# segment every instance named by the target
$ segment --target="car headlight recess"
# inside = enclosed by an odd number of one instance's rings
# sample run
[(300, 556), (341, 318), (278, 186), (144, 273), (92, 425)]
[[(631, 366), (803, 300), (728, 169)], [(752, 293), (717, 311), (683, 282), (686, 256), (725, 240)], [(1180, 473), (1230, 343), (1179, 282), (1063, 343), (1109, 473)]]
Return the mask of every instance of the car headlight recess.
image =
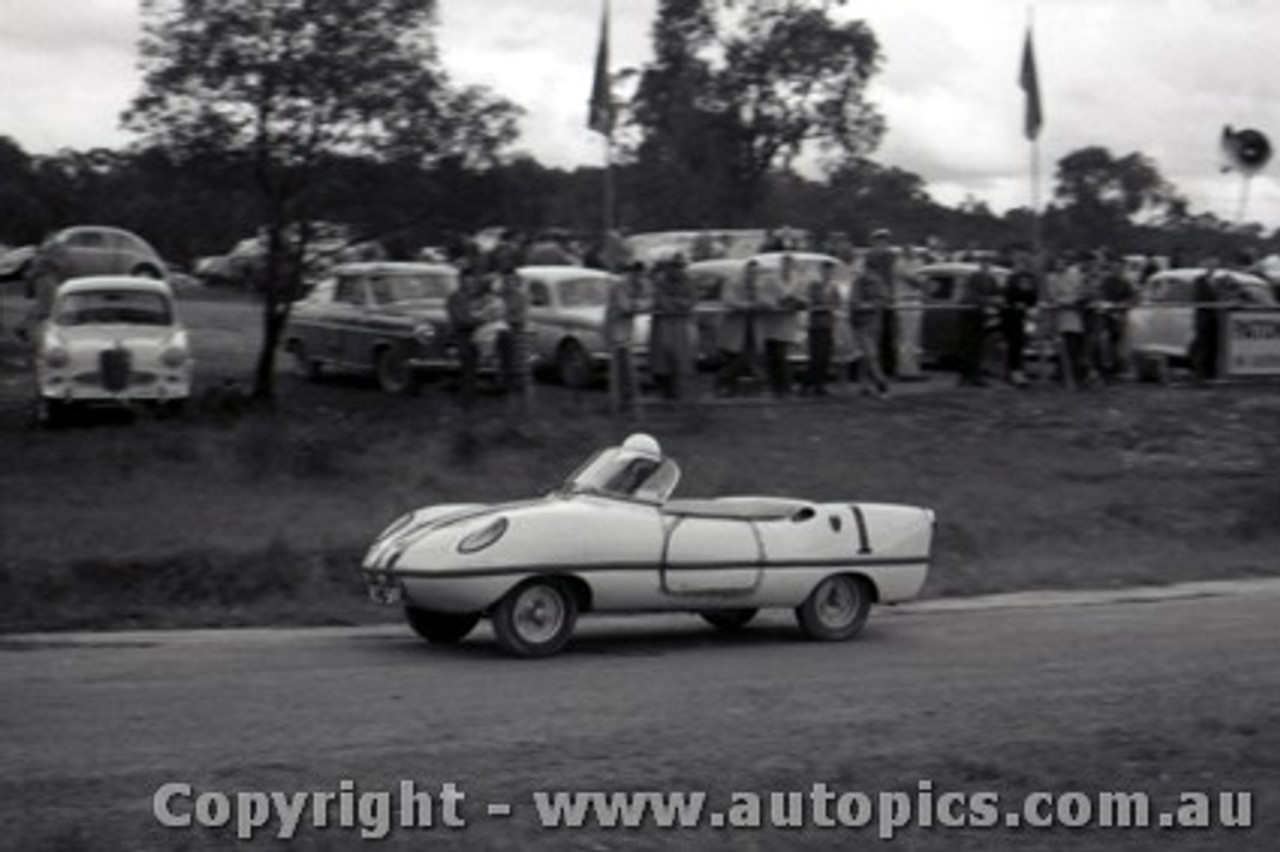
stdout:
[(496, 543), (505, 533), (509, 525), (508, 520), (504, 517), (499, 517), (480, 529), (469, 534), (460, 541), (457, 550), (462, 553), (474, 553), (484, 549)]

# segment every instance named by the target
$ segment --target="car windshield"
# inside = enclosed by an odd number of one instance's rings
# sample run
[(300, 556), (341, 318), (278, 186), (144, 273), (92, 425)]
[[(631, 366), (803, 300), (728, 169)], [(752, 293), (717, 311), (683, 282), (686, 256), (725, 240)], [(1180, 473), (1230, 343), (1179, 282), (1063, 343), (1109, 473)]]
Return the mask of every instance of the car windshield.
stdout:
[(559, 287), (561, 305), (567, 308), (601, 306), (606, 305), (610, 283), (608, 278), (572, 278), (560, 282)]
[(173, 319), (170, 302), (160, 293), (122, 290), (97, 290), (71, 293), (61, 299), (55, 313), (55, 319), (58, 324), (68, 326), (117, 323), (160, 326), (172, 325)]
[(636, 500), (658, 504), (665, 502), (677, 485), (680, 475), (679, 467), (672, 460), (619, 447), (601, 450), (567, 480), (562, 489), (562, 493), (570, 494), (585, 493)]
[(418, 273), (375, 277), (370, 280), (375, 303), (382, 304), (420, 300), (445, 300), (454, 288), (454, 276), (444, 272), (424, 272)]

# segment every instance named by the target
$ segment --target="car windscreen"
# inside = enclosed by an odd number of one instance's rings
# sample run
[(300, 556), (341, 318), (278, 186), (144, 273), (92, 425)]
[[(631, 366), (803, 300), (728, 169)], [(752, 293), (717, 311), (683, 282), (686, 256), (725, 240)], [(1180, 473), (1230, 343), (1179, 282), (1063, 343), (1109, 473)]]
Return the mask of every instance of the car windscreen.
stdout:
[(561, 306), (567, 308), (601, 306), (606, 304), (611, 282), (609, 278), (591, 278), (574, 278), (561, 281), (558, 286)]
[(455, 279), (453, 275), (445, 272), (423, 272), (419, 273), (378, 276), (371, 279), (371, 284), (374, 301), (379, 304), (424, 300), (445, 300), (454, 289)]
[(679, 467), (671, 460), (620, 448), (611, 448), (599, 452), (573, 475), (565, 484), (565, 491), (572, 493), (588, 493), (658, 503), (665, 502), (675, 488), (679, 479)]
[(54, 314), (56, 323), (66, 326), (77, 326), (95, 324), (129, 324), (163, 326), (173, 324), (173, 315), (169, 300), (159, 293), (123, 290), (94, 290), (67, 294), (59, 302)]

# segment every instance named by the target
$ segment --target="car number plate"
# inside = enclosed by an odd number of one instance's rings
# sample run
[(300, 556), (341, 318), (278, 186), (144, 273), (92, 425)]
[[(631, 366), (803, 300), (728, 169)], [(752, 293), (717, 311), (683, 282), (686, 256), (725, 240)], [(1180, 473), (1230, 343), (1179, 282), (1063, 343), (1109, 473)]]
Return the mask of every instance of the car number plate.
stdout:
[(400, 604), (402, 597), (401, 589), (397, 586), (369, 586), (368, 591), (369, 598), (373, 601), (382, 604)]

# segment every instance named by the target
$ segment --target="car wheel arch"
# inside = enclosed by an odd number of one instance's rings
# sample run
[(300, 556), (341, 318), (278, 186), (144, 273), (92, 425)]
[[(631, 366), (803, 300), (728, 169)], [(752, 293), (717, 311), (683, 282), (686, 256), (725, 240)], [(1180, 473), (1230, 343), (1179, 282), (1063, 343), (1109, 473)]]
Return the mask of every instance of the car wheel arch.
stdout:
[(579, 575), (568, 573), (540, 573), (523, 576), (496, 595), (490, 604), (483, 609), (483, 613), (487, 618), (492, 615), (504, 598), (521, 588), (537, 581), (555, 581), (565, 586), (573, 596), (578, 606), (579, 613), (591, 611), (594, 604), (594, 591), (589, 582)]

